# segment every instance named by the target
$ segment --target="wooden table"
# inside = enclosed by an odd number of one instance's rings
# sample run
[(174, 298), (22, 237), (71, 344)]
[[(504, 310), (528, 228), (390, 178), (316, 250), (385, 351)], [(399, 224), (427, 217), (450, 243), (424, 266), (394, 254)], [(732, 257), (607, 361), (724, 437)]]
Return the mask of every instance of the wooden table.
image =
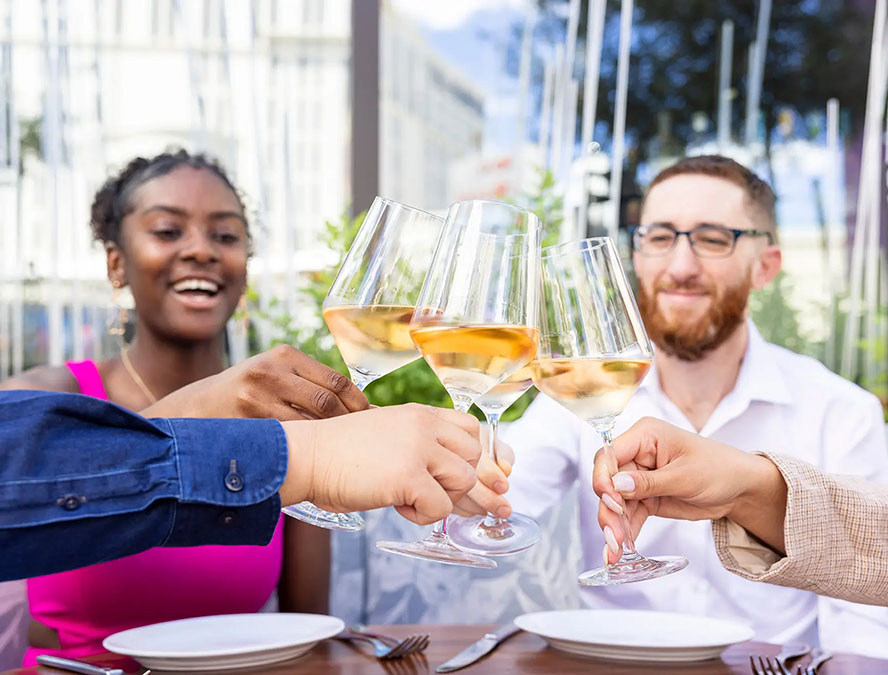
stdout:
[[(723, 675), (732, 674), (750, 675), (749, 655), (777, 655), (779, 646), (750, 642), (729, 648), (721, 659), (689, 664), (675, 665), (607, 662), (573, 656), (548, 648), (542, 638), (523, 632), (515, 635), (483, 659), (458, 672), (476, 675), (488, 674), (591, 675), (677, 674), (683, 673)], [(389, 662), (377, 661), (364, 648), (334, 640), (325, 641), (300, 658), (266, 667), (229, 671), (238, 675), (353, 675), (362, 674), (416, 675), (434, 673), (436, 667), (482, 636), (490, 626), (401, 626), (377, 627), (380, 631), (400, 637), (419, 632), (431, 634), (431, 644), (423, 654)], [(838, 654), (820, 669), (820, 675), (882, 675), (888, 672), (888, 661)], [(86, 659), (100, 665), (122, 668), (128, 673), (140, 674), (145, 670), (129, 660), (110, 653)], [(7, 671), (6, 675), (59, 675), (62, 671), (37, 667)], [(166, 675), (160, 671), (152, 670), (150, 675)], [(807, 664), (807, 657), (799, 663)]]

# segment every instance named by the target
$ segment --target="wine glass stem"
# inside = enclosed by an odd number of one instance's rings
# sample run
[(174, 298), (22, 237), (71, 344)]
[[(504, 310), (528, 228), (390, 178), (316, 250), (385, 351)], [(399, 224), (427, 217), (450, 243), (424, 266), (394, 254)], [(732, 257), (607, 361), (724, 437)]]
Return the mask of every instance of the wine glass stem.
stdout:
[[(628, 517), (625, 508), (624, 511), (620, 516), (621, 524), (624, 534), (622, 557), (624, 559), (628, 557), (640, 557), (636, 550), (634, 539)], [(603, 441), (603, 448), (608, 461), (612, 466), (615, 473), (618, 469), (618, 466), (613, 445), (613, 424), (607, 426), (603, 426), (598, 429)]]
[[(430, 534), (426, 539), (438, 540), (442, 540), (442, 543), (447, 543), (446, 518), (435, 523)], [(452, 395), (452, 399), (454, 403), (454, 407), (461, 412), (467, 413), (472, 404), (472, 400), (468, 396), (462, 395)]]
[[(484, 411), (488, 423), (489, 429), (488, 439), (489, 445), (489, 454), (494, 463), (497, 464), (496, 444), (496, 440), (501, 413), (497, 412), (490, 412)], [(490, 527), (495, 527), (501, 524), (504, 520), (488, 513), (485, 518), (483, 525)]]

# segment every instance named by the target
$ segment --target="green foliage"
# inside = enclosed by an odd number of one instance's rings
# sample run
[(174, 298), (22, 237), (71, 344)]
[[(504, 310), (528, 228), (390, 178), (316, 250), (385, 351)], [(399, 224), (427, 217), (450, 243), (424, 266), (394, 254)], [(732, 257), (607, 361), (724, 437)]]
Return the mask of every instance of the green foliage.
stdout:
[(513, 200), (508, 201), (535, 214), (540, 220), (543, 225), (542, 247), (546, 247), (557, 243), (564, 220), (563, 203), (563, 196), (557, 191), (555, 177), (551, 170), (543, 168), (537, 168), (539, 183), (534, 192)]
[(782, 346), (795, 352), (811, 356), (820, 357), (823, 352), (818, 343), (809, 340), (803, 336), (798, 317), (798, 311), (790, 303), (788, 299), (792, 292), (792, 282), (782, 270), (763, 290), (755, 291), (750, 295), (749, 306), (750, 315), (765, 339), (769, 342)]
[[(835, 369), (841, 358), (841, 345), (847, 319), (847, 311), (844, 307), (843, 298), (833, 298), (833, 322), (829, 329), (835, 338), (832, 353), (827, 354), (826, 344), (805, 337), (800, 327), (799, 312), (789, 301), (793, 287), (792, 280), (782, 271), (773, 281), (765, 289), (751, 293), (749, 305), (750, 315), (765, 339), (795, 352), (818, 358), (831, 368)], [(858, 360), (867, 354), (877, 366), (875, 376), (857, 378), (856, 383), (876, 395), (882, 403), (888, 422), (888, 337), (888, 309), (882, 307), (877, 316), (878, 336), (870, 342), (861, 339), (858, 344)]]

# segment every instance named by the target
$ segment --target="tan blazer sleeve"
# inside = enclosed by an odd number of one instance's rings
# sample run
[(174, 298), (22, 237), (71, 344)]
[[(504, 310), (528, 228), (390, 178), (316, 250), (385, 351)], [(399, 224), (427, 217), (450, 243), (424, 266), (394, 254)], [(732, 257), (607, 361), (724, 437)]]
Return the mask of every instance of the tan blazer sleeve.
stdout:
[(713, 522), (713, 535), (719, 558), (726, 569), (747, 579), (794, 587), (855, 602), (877, 605), (888, 605), (888, 485), (875, 484), (854, 476), (827, 475), (805, 462), (769, 453), (760, 453), (773, 461), (781, 472), (788, 487), (785, 533), (786, 557), (781, 556), (757, 540), (737, 524), (724, 518)]

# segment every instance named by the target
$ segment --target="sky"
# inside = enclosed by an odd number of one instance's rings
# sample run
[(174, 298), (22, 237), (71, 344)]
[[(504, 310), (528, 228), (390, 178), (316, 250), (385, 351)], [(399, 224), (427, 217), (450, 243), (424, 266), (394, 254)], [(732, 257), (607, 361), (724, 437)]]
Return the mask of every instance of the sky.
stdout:
[(530, 3), (526, 0), (392, 0), (392, 6), (401, 12), (407, 15), (425, 27), (432, 30), (449, 30), (459, 27), (474, 14), (480, 10), (509, 10), (526, 11)]

